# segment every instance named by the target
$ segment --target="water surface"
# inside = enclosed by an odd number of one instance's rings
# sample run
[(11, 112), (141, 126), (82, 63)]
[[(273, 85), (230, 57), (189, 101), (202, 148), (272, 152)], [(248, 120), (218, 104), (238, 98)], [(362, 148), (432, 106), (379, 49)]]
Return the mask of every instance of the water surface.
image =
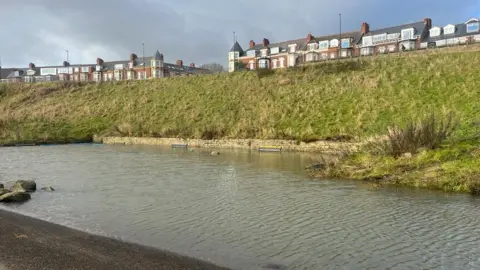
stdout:
[(265, 153), (221, 150), (221, 155), (212, 157), (207, 150), (196, 149), (190, 152), (179, 149), (133, 146), (71, 145), (63, 146), (0, 148), (0, 182), (21, 179), (35, 179), (39, 186), (50, 185), (57, 189), (54, 193), (36, 192), (29, 203), (16, 206), (0, 206), (18, 212), (90, 232), (169, 250), (205, 259), (237, 269), (255, 269), (270, 263), (286, 266), (290, 269), (480, 269), (480, 200), (464, 195), (451, 195), (440, 192), (417, 191), (408, 189), (368, 190), (362, 183), (350, 181), (311, 180), (302, 169), (317, 157), (311, 154)]

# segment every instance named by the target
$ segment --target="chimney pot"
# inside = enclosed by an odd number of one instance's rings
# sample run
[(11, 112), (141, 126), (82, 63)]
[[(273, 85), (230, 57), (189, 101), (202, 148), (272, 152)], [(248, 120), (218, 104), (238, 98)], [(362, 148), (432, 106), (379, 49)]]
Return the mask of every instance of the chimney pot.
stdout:
[(69, 65), (70, 64), (66, 61), (64, 61), (63, 64), (64, 67), (68, 67)]
[(252, 49), (255, 45), (255, 43), (252, 39), (249, 44), (249, 48)]
[(361, 28), (361, 32), (362, 34), (366, 34), (369, 33), (369, 24), (367, 22), (363, 22)]
[(176, 65), (181, 66), (183, 66), (183, 61), (181, 60), (177, 60), (176, 63)]
[(30, 70), (31, 69), (35, 68), (35, 64), (34, 63), (30, 63), (29, 66)]
[(137, 55), (135, 53), (131, 53), (130, 55), (130, 59), (131, 61), (135, 61), (137, 59)]
[(311, 33), (308, 33), (307, 37), (306, 38), (307, 43), (311, 41), (313, 37), (312, 37)]
[(97, 65), (102, 65), (104, 61), (102, 60), (104, 59), (98, 58), (96, 60)]
[(263, 41), (263, 46), (265, 47), (269, 45), (270, 44), (268, 39), (266, 38), (264, 38)]
[(424, 21), (425, 26), (426, 24), (427, 29), (430, 29), (432, 26), (432, 19), (430, 18), (425, 18)]

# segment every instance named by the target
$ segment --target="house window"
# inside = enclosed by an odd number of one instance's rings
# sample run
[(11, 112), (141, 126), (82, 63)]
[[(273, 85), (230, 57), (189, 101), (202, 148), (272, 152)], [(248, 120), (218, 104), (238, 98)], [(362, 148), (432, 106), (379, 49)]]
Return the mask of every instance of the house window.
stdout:
[(455, 32), (455, 26), (453, 25), (448, 25), (444, 27), (444, 34), (446, 35), (450, 34), (454, 34)]
[(388, 47), (388, 51), (391, 52), (395, 52), (396, 48), (396, 45), (389, 45)]
[(363, 56), (369, 55), (373, 54), (373, 48), (369, 47), (367, 48), (363, 48), (360, 50), (360, 54)]
[(378, 52), (383, 54), (384, 52), (385, 54), (386, 50), (385, 46), (382, 46), (378, 48)]
[(266, 57), (267, 55), (267, 49), (263, 49), (262, 51), (261, 49), (261, 57)]
[(348, 53), (348, 51), (346, 50), (342, 50), (341, 53), (341, 57), (345, 57), (349, 56)]
[(316, 49), (316, 45), (318, 44), (314, 43), (310, 43), (312, 44), (308, 44), (308, 50), (311, 51), (315, 50)]
[(291, 68), (292, 67), (296, 65), (296, 57), (294, 55), (290, 55), (288, 59), (288, 64)]
[(372, 40), (372, 36), (366, 36), (368, 37), (363, 37), (362, 41), (362, 45), (365, 46), (372, 46), (373, 44)]
[(439, 27), (435, 27), (431, 29), (430, 28), (429, 33), (431, 37), (435, 37), (440, 35), (441, 29)]
[(119, 80), (117, 81), (123, 80), (123, 72), (118, 70), (116, 70), (114, 76), (115, 76), (115, 80)]
[(280, 52), (280, 48), (278, 47), (274, 47), (276, 48), (272, 48), (270, 53), (273, 54), (278, 54)]
[(335, 53), (330, 53), (330, 59), (334, 59), (335, 57)]
[(247, 52), (247, 56), (250, 57), (255, 57), (257, 53), (255, 50), (250, 50), (248, 51)]
[(401, 39), (404, 40), (409, 40), (415, 38), (413, 37), (414, 33), (414, 29), (405, 29), (401, 31)]
[(89, 71), (89, 67), (81, 67), (81, 72), (85, 72), (88, 73)]
[(289, 45), (289, 52), (291, 53), (295, 53), (296, 51), (296, 46), (298, 45), (294, 44), (293, 45)]
[(277, 68), (277, 61), (279, 60), (275, 59), (272, 59), (272, 68)]
[(146, 77), (145, 76), (145, 72), (143, 71), (139, 71), (137, 74), (137, 79), (142, 80), (140, 79), (145, 79)]
[(381, 34), (373, 36), (373, 43), (380, 43), (385, 42), (387, 38), (387, 34), (385, 33), (386, 34)]
[(328, 49), (329, 47), (329, 41), (327, 40), (325, 41), (323, 41), (319, 42), (319, 48), (322, 50)]
[(259, 63), (259, 67), (262, 68), (268, 68), (268, 61), (266, 60), (260, 60)]
[(314, 61), (315, 59), (315, 54), (313, 53), (308, 53), (306, 56), (306, 61)]
[(249, 68), (250, 70), (254, 70), (255, 69), (254, 62), (253, 61), (249, 61)]
[(344, 48), (350, 48), (351, 46), (351, 42), (350, 38), (345, 38), (347, 39), (342, 39), (341, 43), (341, 47)]
[(327, 60), (328, 56), (328, 54), (326, 53), (322, 53), (321, 56), (322, 61), (323, 60)]
[(390, 41), (394, 41), (398, 40), (399, 37), (400, 39), (400, 33), (391, 33), (393, 34), (388, 34), (387, 36), (387, 40)]
[(332, 39), (330, 42), (330, 47), (338, 47), (339, 45), (339, 40), (337, 39)]
[(81, 73), (80, 76), (80, 81), (88, 81), (89, 80), (88, 75), (88, 73)]
[(479, 22), (471, 22), (473, 23), (468, 23), (466, 27), (467, 31), (467, 33), (478, 32), (479, 30)]
[(98, 81), (96, 82), (102, 81), (102, 73), (100, 72), (95, 72), (94, 75), (94, 81)]

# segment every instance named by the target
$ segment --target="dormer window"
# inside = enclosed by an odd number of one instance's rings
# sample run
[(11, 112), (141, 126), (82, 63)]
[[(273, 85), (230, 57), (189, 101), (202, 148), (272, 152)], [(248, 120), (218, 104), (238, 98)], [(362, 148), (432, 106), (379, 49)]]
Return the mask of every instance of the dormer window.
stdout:
[(445, 26), (444, 29), (444, 34), (446, 35), (450, 34), (454, 34), (455, 32), (455, 26), (450, 24), (450, 25)]
[(312, 43), (307, 45), (309, 51), (312, 51), (316, 49), (316, 47), (317, 43)]
[(296, 46), (298, 45), (294, 44), (290, 44), (289, 47), (289, 53), (295, 53), (296, 51)]
[(320, 41), (319, 44), (319, 49), (323, 50), (328, 49), (329, 45), (329, 41), (327, 40), (323, 41)]
[(271, 52), (269, 53), (274, 54), (278, 54), (280, 52), (280, 48), (278, 47), (273, 47), (275, 48), (271, 48)]
[(401, 32), (401, 39), (404, 40), (409, 40), (414, 39), (414, 29), (412, 28), (408, 29), (403, 29)]
[(351, 39), (349, 38), (345, 38), (341, 40), (341, 47), (344, 48), (350, 48), (351, 46)]
[(330, 47), (338, 47), (339, 45), (339, 40), (337, 39), (333, 39), (331, 40), (330, 41)]
[(131, 69), (133, 68), (133, 61), (132, 61), (128, 63), (128, 68)]
[(475, 22), (470, 22), (466, 24), (466, 27), (467, 33), (479, 32), (480, 28), (479, 30), (480, 23), (477, 21)]
[(262, 49), (261, 52), (261, 57), (267, 57), (268, 53), (268, 49)]
[(438, 27), (434, 27), (429, 30), (430, 36), (431, 37), (436, 37), (440, 35), (441, 31), (442, 30)]

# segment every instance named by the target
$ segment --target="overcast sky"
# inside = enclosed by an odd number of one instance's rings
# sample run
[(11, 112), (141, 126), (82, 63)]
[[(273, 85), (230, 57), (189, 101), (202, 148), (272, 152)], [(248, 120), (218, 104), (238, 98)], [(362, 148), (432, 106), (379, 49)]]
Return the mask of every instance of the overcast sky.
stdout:
[(342, 27), (344, 31), (359, 29), (362, 21), (369, 22), (371, 29), (421, 20), (425, 17), (431, 17), (434, 25), (445, 25), (449, 23), (459, 23), (480, 15), (480, 0), (327, 0), (152, 0), (20, 0), (14, 1), (0, 0), (1, 5), (0, 14), (0, 53), (3, 67), (27, 67), (30, 62), (40, 65), (59, 65), (66, 59), (66, 50), (69, 50), (69, 59), (71, 63), (94, 63), (98, 56), (106, 61), (127, 59), (132, 51), (142, 56), (142, 42), (145, 42), (145, 56), (151, 56), (157, 49), (165, 55), (166, 61), (171, 62), (181, 58), (185, 64), (194, 62), (198, 65), (203, 63), (216, 62), (226, 65), (227, 54), (233, 43), (233, 31), (237, 32), (238, 40), (245, 49), (250, 39), (260, 42), (264, 36), (272, 42), (303, 37), (310, 32), (314, 35), (337, 33), (339, 28), (339, 13), (342, 13)]

